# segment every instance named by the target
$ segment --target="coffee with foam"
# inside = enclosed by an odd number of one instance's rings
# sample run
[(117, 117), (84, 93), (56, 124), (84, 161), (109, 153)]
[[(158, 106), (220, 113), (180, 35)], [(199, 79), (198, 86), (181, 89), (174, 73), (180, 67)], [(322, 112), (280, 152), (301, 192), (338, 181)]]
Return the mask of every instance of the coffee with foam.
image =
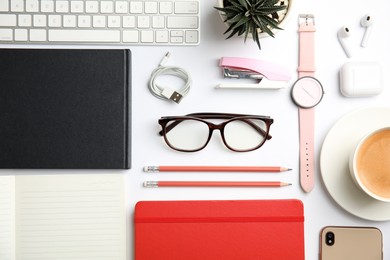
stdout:
[(383, 128), (370, 134), (361, 141), (354, 152), (351, 164), (351, 173), (358, 185), (367, 193), (377, 199), (390, 202), (390, 128)]

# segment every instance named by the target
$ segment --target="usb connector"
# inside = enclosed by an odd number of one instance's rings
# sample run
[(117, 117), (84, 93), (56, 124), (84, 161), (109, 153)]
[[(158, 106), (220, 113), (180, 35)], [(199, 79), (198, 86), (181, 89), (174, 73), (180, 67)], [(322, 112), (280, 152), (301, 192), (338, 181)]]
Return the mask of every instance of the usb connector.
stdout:
[[(192, 81), (190, 75), (183, 69), (179, 67), (169, 66), (165, 66), (165, 65), (170, 55), (169, 51), (162, 59), (157, 68), (153, 71), (149, 80), (148, 86), (151, 93), (156, 97), (163, 100), (170, 100), (176, 103), (180, 103), (184, 96), (188, 95)], [(175, 91), (171, 89), (167, 86), (163, 87), (158, 85), (157, 84), (155, 79), (162, 75), (168, 75), (180, 78), (184, 81), (184, 85), (180, 88)]]
[(169, 88), (165, 88), (161, 93), (161, 95), (168, 99), (172, 100), (173, 101), (178, 104), (182, 100), (183, 96), (184, 95), (182, 95), (176, 91), (173, 90)]

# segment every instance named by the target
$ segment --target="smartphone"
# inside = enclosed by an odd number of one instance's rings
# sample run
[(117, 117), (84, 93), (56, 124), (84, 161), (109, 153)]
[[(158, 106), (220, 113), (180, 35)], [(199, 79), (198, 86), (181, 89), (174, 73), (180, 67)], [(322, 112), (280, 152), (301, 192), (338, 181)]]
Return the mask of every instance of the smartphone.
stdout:
[(359, 260), (383, 260), (383, 244), (382, 233), (378, 228), (372, 227), (361, 227), (339, 226), (325, 226), (320, 233), (320, 260), (344, 260), (348, 259)]

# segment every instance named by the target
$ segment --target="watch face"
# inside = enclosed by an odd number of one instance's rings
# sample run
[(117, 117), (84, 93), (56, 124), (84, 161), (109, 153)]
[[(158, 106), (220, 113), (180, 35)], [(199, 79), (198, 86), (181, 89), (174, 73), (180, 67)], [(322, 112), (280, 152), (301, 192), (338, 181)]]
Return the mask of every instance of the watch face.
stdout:
[(323, 96), (323, 89), (321, 84), (318, 80), (313, 77), (307, 76), (300, 78), (296, 81), (292, 87), (291, 96), (295, 103), (299, 106), (303, 108), (310, 108), (316, 106), (321, 100)]

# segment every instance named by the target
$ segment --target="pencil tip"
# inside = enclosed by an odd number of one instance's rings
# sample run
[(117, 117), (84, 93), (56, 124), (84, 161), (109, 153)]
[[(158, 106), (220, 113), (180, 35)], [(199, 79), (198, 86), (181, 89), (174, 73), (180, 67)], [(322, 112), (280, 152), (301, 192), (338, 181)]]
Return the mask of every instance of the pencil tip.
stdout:
[(292, 169), (291, 168), (287, 168), (287, 171), (291, 171)]

